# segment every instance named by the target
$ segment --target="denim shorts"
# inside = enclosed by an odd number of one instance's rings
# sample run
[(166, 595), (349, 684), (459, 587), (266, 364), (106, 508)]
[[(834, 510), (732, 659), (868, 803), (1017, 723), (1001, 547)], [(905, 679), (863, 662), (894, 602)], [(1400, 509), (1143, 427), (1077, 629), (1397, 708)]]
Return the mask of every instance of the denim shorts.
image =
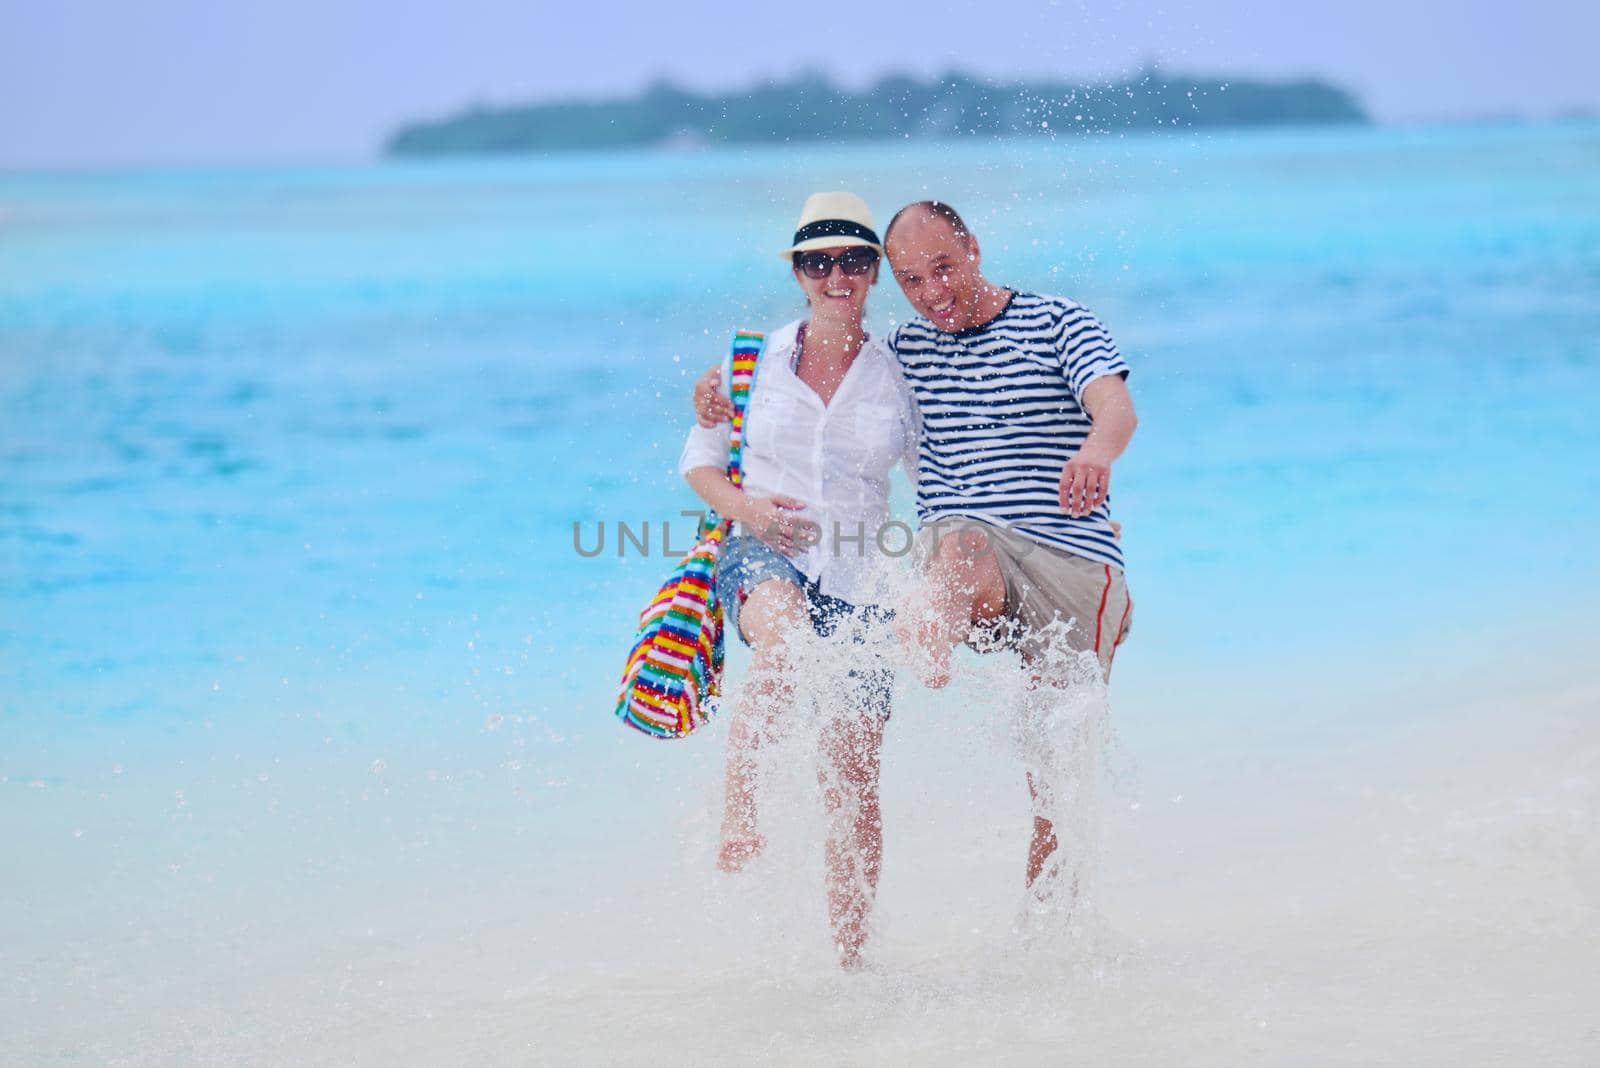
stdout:
[[(821, 591), (819, 584), (803, 574), (790, 559), (765, 542), (753, 536), (728, 534), (720, 550), (716, 568), (716, 594), (723, 607), (726, 624), (749, 646), (740, 626), (740, 614), (745, 598), (764, 581), (779, 580), (797, 588), (803, 593), (813, 631), (820, 637), (831, 637), (845, 621), (859, 620), (867, 625), (886, 625), (894, 613), (875, 605), (857, 606)], [(847, 675), (865, 706), (887, 720), (894, 675), (890, 668), (865, 666), (849, 670)]]

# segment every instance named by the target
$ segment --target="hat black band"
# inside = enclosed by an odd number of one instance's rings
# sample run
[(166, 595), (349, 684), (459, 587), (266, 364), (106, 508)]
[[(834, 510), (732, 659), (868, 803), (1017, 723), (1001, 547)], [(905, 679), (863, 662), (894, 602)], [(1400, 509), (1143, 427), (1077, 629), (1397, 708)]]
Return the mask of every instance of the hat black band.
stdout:
[(875, 245), (881, 244), (878, 237), (872, 229), (857, 223), (840, 219), (825, 219), (808, 224), (796, 231), (793, 244), (797, 245), (803, 242), (817, 238), (838, 236), (859, 238)]

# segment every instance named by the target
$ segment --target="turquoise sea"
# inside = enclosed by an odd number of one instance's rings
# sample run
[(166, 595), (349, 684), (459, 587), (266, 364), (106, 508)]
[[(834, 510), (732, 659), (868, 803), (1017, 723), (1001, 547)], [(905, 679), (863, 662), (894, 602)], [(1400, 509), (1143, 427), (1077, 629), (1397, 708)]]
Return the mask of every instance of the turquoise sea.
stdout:
[[(1334, 985), (1356, 980), (1310, 932), (1342, 923), (1405, 962), (1437, 950), (1382, 887), (1325, 905), (1260, 876), (1275, 902), (1300, 901), (1292, 961), (1170, 934), (1249, 921), (1217, 906), (1224, 884), (1283, 863), (1325, 889), (1291, 829), (1248, 822), (1292, 799), (1337, 842), (1352, 804), (1393, 801), (1377, 840), (1406, 842), (1410, 887), (1437, 890), (1465, 912), (1439, 938), (1495, 925), (1512, 969), (1561, 933), (1571, 966), (1541, 1030), (1555, 1064), (1600, 1040), (1563, 997), (1594, 993), (1599, 682), (1586, 655), (1600, 611), (1600, 124), (1578, 122), (752, 149), (346, 167), (0, 175), (0, 831), (0, 1051), (8, 1063), (380, 1063), (396, 1049), (470, 1050), (493, 1062), (695, 1060), (712, 1047), (775, 1063), (898, 1052), (1007, 1061), (1056, 1044), (1140, 1064), (1203, 1034), (1194, 1063), (1237, 1063), (1240, 1050), (1279, 1064), (1328, 1045), (1299, 965), (1319, 959)], [(1129, 361), (1142, 426), (1112, 485), (1138, 611), (1112, 694), (1125, 813), (1207, 795), (1217, 807), (1108, 830), (1107, 880), (1140, 905), (1108, 906), (1120, 977), (1112, 985), (1005, 956), (1006, 920), (950, 915), (908, 865), (941, 850), (978, 859), (940, 872), (975, 902), (1015, 888), (988, 870), (1016, 848), (977, 818), (993, 781), (962, 779), (975, 804), (892, 792), (897, 740), (925, 781), (963, 770), (920, 723), (977, 747), (957, 699), (905, 692), (885, 757), (890, 844), (880, 1013), (855, 1015), (801, 909), (746, 909), (703, 870), (720, 735), (669, 747), (625, 734), (609, 717), (632, 623), (669, 561), (575, 553), (574, 526), (659, 524), (693, 502), (674, 472), (693, 377), (721, 356), (733, 328), (772, 326), (800, 314), (797, 290), (777, 256), (806, 193), (856, 189), (883, 220), (912, 198), (947, 199), (973, 224), (994, 281), (1078, 298), (1108, 323)], [(1473, 898), (1514, 856), (1426, 852), (1479, 810), (1422, 773), (1416, 738), (1454, 739), (1457, 711), (1476, 745), (1562, 761), (1560, 775), (1488, 768), (1507, 793), (1483, 818), (1521, 811), (1527, 893), (1557, 896), (1508, 935), (1501, 901)], [(731, 909), (780, 941), (782, 968), (747, 948), (684, 965), (685, 928), (637, 927), (633, 884), (669, 870), (684, 913)], [(1473, 1054), (1485, 1005), (1522, 1007), (1455, 976), (1473, 960), (1444, 954), (1423, 1016)], [(715, 1041), (637, 1009), (696, 984), (733, 1003)], [(910, 313), (887, 275), (868, 307), (877, 331)], [(1350, 1039), (1351, 1064), (1406, 1039), (1400, 1024)], [(1062, 1016), (1012, 994), (1075, 990)], [(584, 1021), (601, 1007), (621, 1021), (608, 1037)], [(1551, 714), (1567, 734), (1511, 731)], [(1370, 1006), (1347, 1003), (1334, 1018), (1371, 1023)], [(1197, 1008), (1169, 1009), (1198, 988), (1220, 992)], [(1186, 902), (1166, 912), (1154, 871)], [(826, 1027), (793, 1023), (793, 998)]]

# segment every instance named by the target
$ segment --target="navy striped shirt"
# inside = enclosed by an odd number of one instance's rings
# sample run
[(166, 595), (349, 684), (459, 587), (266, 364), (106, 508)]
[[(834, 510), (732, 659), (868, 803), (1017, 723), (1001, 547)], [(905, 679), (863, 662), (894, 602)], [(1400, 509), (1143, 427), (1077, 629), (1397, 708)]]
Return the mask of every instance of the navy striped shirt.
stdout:
[(1085, 517), (1073, 518), (1059, 504), (1059, 481), (1063, 465), (1078, 452), (1092, 425), (1082, 405), (1083, 390), (1098, 377), (1130, 371), (1105, 328), (1088, 310), (1069, 299), (1015, 292), (1000, 315), (985, 325), (954, 333), (939, 330), (921, 316), (899, 327), (889, 341), (917, 402), (921, 423), (917, 504), (923, 525), (958, 517), (987, 521), (1096, 561), (1123, 567), (1123, 556), (1110, 524), (1109, 500)]

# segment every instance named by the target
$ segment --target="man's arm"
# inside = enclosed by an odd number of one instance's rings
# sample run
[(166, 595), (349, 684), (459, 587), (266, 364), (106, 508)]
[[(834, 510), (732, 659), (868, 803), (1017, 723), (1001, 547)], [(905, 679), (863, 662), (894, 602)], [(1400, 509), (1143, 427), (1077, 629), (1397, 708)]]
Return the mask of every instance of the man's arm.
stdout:
[(709, 429), (731, 421), (734, 411), (732, 402), (722, 387), (722, 371), (719, 365), (704, 373), (696, 382), (693, 389), (693, 405), (698, 424)]
[(1121, 374), (1108, 374), (1094, 380), (1082, 391), (1083, 407), (1092, 420), (1091, 430), (1079, 451), (1063, 468), (1059, 491), (1061, 507), (1074, 517), (1086, 516), (1104, 502), (1108, 494), (1112, 463), (1122, 455), (1137, 426), (1137, 417), (1131, 396)]

